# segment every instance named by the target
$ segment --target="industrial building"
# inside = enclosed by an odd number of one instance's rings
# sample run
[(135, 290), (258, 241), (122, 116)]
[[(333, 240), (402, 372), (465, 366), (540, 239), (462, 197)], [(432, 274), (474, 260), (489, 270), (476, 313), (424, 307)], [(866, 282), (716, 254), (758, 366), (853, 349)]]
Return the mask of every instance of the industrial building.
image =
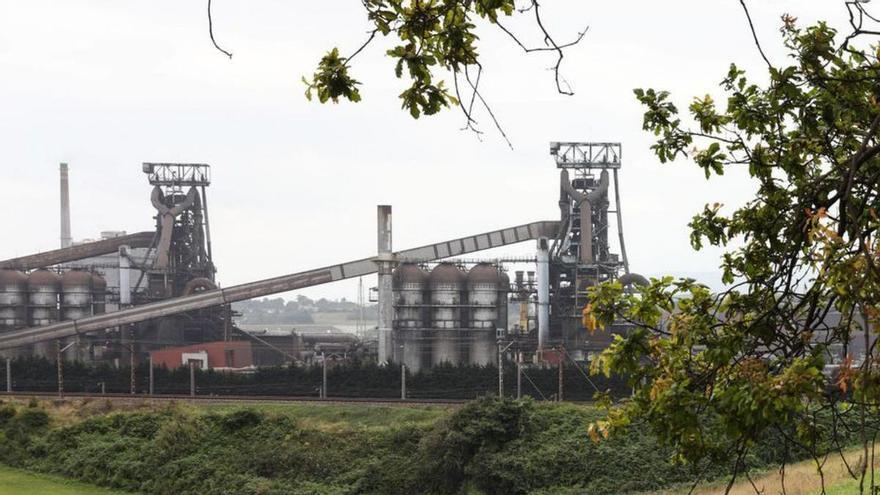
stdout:
[[(371, 346), (348, 342), (356, 337), (313, 338), (295, 334), (273, 335), (242, 331), (233, 324), (230, 303), (374, 273), (378, 273), (378, 342), (375, 358), (381, 363), (398, 362), (415, 371), (444, 363), (481, 366), (494, 363), (505, 349), (539, 365), (558, 347), (581, 360), (608, 344), (609, 335), (589, 335), (581, 325), (581, 313), (588, 300), (588, 288), (604, 281), (617, 279), (626, 284), (646, 283), (644, 278), (630, 272), (624, 244), (618, 176), (622, 161), (619, 143), (551, 143), (550, 151), (560, 175), (559, 220), (534, 222), (397, 252), (392, 250), (391, 206), (383, 205), (377, 209), (377, 256), (221, 289), (215, 279), (206, 188), (210, 185), (210, 166), (204, 164), (144, 163), (142, 169), (152, 190), (149, 199), (155, 210), (155, 231), (130, 234), (119, 231), (105, 232), (98, 241), (74, 243), (70, 232), (68, 166), (61, 164), (61, 249), (0, 262), (0, 351), (7, 355), (33, 354), (84, 360), (141, 360), (162, 348), (238, 340), (252, 341), (255, 362), (308, 362), (319, 352), (362, 352)], [(533, 242), (535, 257), (512, 259), (464, 259), (467, 254), (528, 241)], [(535, 270), (517, 271), (513, 285), (507, 272), (512, 263), (530, 263)], [(513, 305), (520, 317), (508, 322), (508, 305)], [(612, 247), (612, 230), (617, 232), (616, 250)]]
[(192, 364), (201, 369), (212, 369), (222, 371), (238, 371), (254, 369), (254, 353), (250, 341), (230, 340), (232, 341), (209, 342), (177, 347), (169, 347), (149, 352), (150, 361), (153, 366), (162, 367), (173, 369)]

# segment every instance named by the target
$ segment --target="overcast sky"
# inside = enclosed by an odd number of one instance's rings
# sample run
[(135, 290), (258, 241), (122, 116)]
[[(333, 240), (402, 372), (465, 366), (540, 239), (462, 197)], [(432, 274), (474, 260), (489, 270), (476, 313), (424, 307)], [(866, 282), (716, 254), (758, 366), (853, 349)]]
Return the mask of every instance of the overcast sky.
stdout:
[[(374, 255), (376, 204), (393, 204), (396, 250), (558, 216), (558, 173), (547, 149), (550, 141), (621, 141), (624, 159), (621, 176), (624, 228), (632, 270), (648, 275), (693, 276), (717, 286), (719, 251), (692, 252), (686, 222), (708, 202), (737, 205), (749, 196), (749, 182), (741, 171), (709, 183), (691, 162), (660, 165), (649, 149), (652, 137), (641, 130), (641, 110), (631, 92), (636, 87), (667, 89), (682, 109), (697, 95), (713, 94), (732, 61), (761, 79), (764, 71), (738, 0), (612, 1), (559, 0), (544, 3), (545, 22), (561, 41), (590, 25), (583, 43), (567, 52), (562, 71), (576, 93), (572, 98), (555, 93), (550, 55), (525, 55), (508, 39), (489, 26), (481, 26), (482, 88), (514, 145), (513, 150), (478, 116), (486, 133), (482, 142), (460, 128), (463, 120), (457, 110), (415, 121), (400, 109), (397, 97), (406, 83), (393, 77), (393, 62), (383, 56), (390, 40), (381, 40), (357, 58), (352, 74), (363, 83), (360, 104), (321, 105), (305, 101), (301, 76), (311, 73), (322, 54), (335, 45), (348, 54), (363, 41), (368, 27), (358, 0), (286, 1), (214, 0), (214, 30), (218, 43), (235, 54), (231, 61), (214, 49), (208, 39), (205, 1), (86, 1), (0, 0), (0, 259), (55, 248), (59, 245), (58, 161), (70, 162), (73, 238), (96, 238), (101, 230), (142, 231), (154, 228), (149, 186), (139, 167), (145, 161), (211, 163), (214, 178), (208, 194), (218, 280), (225, 286)], [(791, 13), (803, 24), (822, 18), (843, 29), (846, 15), (842, 0), (763, 0), (749, 2), (760, 37), (772, 61), (784, 62), (778, 31), (780, 14)], [(303, 290), (312, 297), (356, 297), (354, 281)], [(526, 41), (541, 41), (530, 21), (512, 24)], [(534, 245), (522, 244), (487, 254), (531, 254)]]

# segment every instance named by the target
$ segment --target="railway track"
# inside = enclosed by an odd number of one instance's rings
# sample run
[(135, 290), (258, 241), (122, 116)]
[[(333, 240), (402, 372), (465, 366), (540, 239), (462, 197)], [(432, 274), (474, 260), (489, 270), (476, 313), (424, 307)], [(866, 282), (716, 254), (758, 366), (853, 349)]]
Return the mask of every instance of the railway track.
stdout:
[(102, 394), (80, 393), (72, 392), (61, 395), (42, 392), (0, 392), (0, 399), (9, 399), (28, 400), (33, 399), (51, 401), (80, 400), (107, 400), (126, 404), (182, 402), (193, 404), (303, 404), (328, 405), (364, 405), (405, 407), (420, 406), (431, 406), (456, 407), (466, 402), (465, 400), (451, 399), (409, 399), (405, 400), (389, 398), (322, 398), (303, 396), (274, 396), (198, 395), (194, 396), (182, 394), (155, 395), (113, 393)]

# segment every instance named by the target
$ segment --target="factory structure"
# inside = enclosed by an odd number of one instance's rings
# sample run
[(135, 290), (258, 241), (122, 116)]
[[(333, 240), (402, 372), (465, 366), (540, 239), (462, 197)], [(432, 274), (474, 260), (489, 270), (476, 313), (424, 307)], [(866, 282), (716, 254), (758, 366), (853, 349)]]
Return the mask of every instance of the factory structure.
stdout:
[[(613, 333), (627, 331), (624, 325), (591, 336), (582, 326), (582, 312), (589, 300), (589, 289), (599, 283), (615, 279), (626, 285), (646, 283), (645, 278), (630, 272), (624, 243), (618, 175), (622, 162), (620, 143), (551, 143), (550, 151), (560, 175), (559, 218), (520, 225), (402, 251), (392, 250), (391, 206), (378, 206), (377, 255), (363, 259), (225, 288), (218, 286), (213, 260), (206, 189), (212, 181), (208, 164), (144, 163), (142, 169), (151, 188), (150, 201), (155, 210), (155, 230), (131, 234), (119, 231), (104, 232), (99, 240), (76, 243), (71, 237), (67, 164), (61, 164), (61, 247), (56, 250), (0, 261), (0, 353), (6, 356), (34, 355), (89, 361), (137, 361), (168, 348), (186, 349), (215, 342), (252, 342), (255, 354), (275, 353), (276, 359), (236, 358), (225, 363), (272, 363), (306, 361), (330, 351), (346, 356), (353, 348), (370, 349), (351, 338), (294, 338), (238, 329), (230, 306), (234, 302), (377, 273), (378, 320), (374, 356), (379, 363), (404, 363), (412, 372), (444, 364), (485, 366), (497, 362), (500, 352), (514, 352), (539, 366), (561, 350), (580, 360), (607, 346)], [(535, 255), (524, 258), (466, 259), (469, 253), (530, 241)], [(510, 265), (526, 263), (534, 269), (508, 272)]]

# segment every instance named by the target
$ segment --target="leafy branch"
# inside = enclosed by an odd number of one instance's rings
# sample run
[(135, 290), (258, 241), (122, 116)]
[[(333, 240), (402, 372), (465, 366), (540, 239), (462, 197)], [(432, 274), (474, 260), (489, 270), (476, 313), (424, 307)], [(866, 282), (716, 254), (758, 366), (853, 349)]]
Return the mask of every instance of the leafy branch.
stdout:
[[(359, 82), (349, 75), (351, 60), (376, 40), (376, 34), (395, 38), (399, 44), (386, 51), (386, 55), (396, 60), (394, 71), (397, 78), (409, 80), (409, 86), (399, 96), (402, 108), (415, 118), (425, 115), (433, 115), (450, 106), (459, 106), (465, 118), (465, 129), (481, 134), (475, 115), (475, 108), (482, 109), (505, 140), (511, 144), (480, 87), (484, 69), (477, 47), (478, 38), (476, 21), (480, 20), (503, 31), (526, 53), (552, 52), (556, 54), (554, 70), (556, 90), (562, 95), (574, 94), (560, 73), (565, 50), (579, 43), (587, 33), (585, 28), (573, 41), (558, 44), (545, 25), (538, 0), (529, 0), (526, 7), (517, 9), (514, 0), (362, 0), (362, 5), (373, 28), (366, 42), (349, 57), (340, 57), (337, 48), (332, 49), (321, 60), (311, 78), (303, 78), (308, 99), (316, 96), (321, 103), (338, 101), (342, 98), (355, 102), (360, 101)], [(500, 18), (532, 14), (536, 28), (542, 34), (544, 46), (530, 47), (524, 44), (518, 36), (500, 22)], [(440, 73), (451, 73), (453, 83), (450, 89), (440, 77)]]
[[(726, 99), (720, 105), (708, 96), (693, 98), (685, 119), (666, 91), (635, 89), (636, 98), (645, 106), (643, 127), (657, 138), (651, 149), (663, 164), (686, 156), (711, 180), (734, 168), (746, 169), (754, 186), (754, 198), (728, 213), (721, 204), (707, 205), (690, 223), (692, 248), (699, 250), (706, 244), (726, 248), (721, 265), (727, 290), (715, 295), (694, 280), (657, 279), (633, 293), (624, 291), (618, 282), (594, 287), (588, 309), (600, 327), (623, 321), (639, 322), (626, 336), (619, 336), (593, 365), (593, 372), (618, 373), (631, 377), (633, 399), (609, 411), (609, 421), (595, 426), (601, 436), (643, 420), (686, 461), (731, 461), (734, 470), (728, 489), (739, 474), (748, 477), (748, 456), (760, 437), (773, 429), (785, 434), (788, 446), (809, 454), (820, 469), (828, 456), (839, 452), (849, 435), (858, 431), (866, 453), (857, 470), (864, 490), (867, 454), (880, 430), (880, 370), (875, 329), (880, 322), (880, 60), (877, 46), (857, 42), (857, 36), (875, 40), (880, 32), (867, 24), (877, 22), (862, 2), (847, 2), (853, 32), (838, 41), (838, 32), (823, 22), (802, 29), (792, 15), (783, 16), (780, 32), (791, 61), (788, 66), (773, 66), (764, 53), (745, 2), (741, 0), (757, 49), (767, 66), (769, 82), (763, 85), (752, 82), (743, 70), (732, 64), (721, 84)], [(817, 416), (829, 416), (834, 426), (830, 431), (818, 426)], [(854, 345), (863, 346), (862, 356), (852, 356)]]

